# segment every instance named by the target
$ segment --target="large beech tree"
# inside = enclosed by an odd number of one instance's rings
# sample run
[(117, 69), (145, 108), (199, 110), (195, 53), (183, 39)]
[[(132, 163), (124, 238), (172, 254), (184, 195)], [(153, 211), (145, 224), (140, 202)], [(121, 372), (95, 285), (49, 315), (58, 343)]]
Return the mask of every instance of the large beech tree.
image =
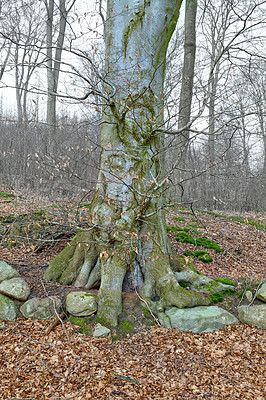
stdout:
[(163, 209), (165, 184), (163, 152), (164, 148), (163, 125), (165, 61), (168, 44), (176, 25), (182, 0), (108, 0), (105, 30), (106, 58), (103, 99), (104, 103), (102, 121), (100, 168), (98, 182), (90, 209), (91, 228), (78, 233), (67, 247), (52, 261), (45, 274), (45, 279), (56, 279), (65, 284), (73, 283), (78, 287), (91, 288), (96, 282), (100, 281), (98, 296), (98, 316), (111, 325), (117, 325), (117, 319), (122, 309), (122, 296), (123, 284), (130, 282), (164, 325), (168, 325), (167, 319), (164, 313), (165, 308), (174, 305), (181, 308), (209, 304), (209, 299), (204, 295), (186, 290), (179, 286), (173, 271), (186, 268), (171, 249), (170, 242), (167, 236)]

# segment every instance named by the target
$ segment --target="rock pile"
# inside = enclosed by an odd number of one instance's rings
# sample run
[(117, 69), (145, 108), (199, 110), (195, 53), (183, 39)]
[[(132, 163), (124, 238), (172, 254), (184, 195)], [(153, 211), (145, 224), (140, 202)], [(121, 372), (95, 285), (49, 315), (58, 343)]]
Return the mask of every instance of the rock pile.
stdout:
[[(39, 298), (29, 298), (30, 294), (30, 289), (25, 279), (23, 279), (17, 271), (4, 261), (0, 261), (0, 320), (8, 321), (17, 318), (19, 310), (25, 318), (45, 320), (59, 314), (62, 307), (61, 300), (54, 296), (41, 299)], [(239, 322), (236, 317), (220, 307), (214, 306), (204, 306), (187, 309), (180, 309), (173, 307), (165, 312), (171, 326), (183, 330), (189, 330), (197, 333), (210, 331), (220, 329), (229, 324), (235, 324)], [(248, 291), (249, 305), (243, 305), (238, 308), (238, 317), (241, 322), (262, 328), (266, 328), (266, 281), (256, 292)], [(84, 291), (77, 290), (69, 293), (66, 298), (65, 308), (69, 314), (75, 317), (80, 317), (89, 316), (97, 312), (97, 303), (95, 295)], [(201, 291), (208, 294), (215, 292), (222, 292), (226, 289), (234, 287), (218, 282), (216, 282), (205, 276), (191, 271), (185, 272), (175, 273), (178, 282), (189, 282), (193, 290)], [(110, 330), (98, 324), (95, 328), (93, 336), (98, 337), (103, 337), (109, 334)], [(253, 301), (256, 297), (259, 301), (259, 304), (253, 305)]]

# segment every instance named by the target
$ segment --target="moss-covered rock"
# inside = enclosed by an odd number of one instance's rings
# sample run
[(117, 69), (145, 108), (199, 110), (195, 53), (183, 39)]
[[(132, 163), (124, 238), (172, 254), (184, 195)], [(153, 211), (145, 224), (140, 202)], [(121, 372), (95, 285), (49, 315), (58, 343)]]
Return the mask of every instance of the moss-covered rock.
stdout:
[(94, 294), (92, 294), (82, 291), (74, 291), (76, 292), (71, 292), (67, 295), (66, 302), (66, 308), (69, 313), (74, 316), (88, 316), (93, 314), (97, 312), (97, 307), (96, 298)]
[(11, 278), (20, 277), (20, 274), (12, 267), (7, 263), (4, 261), (0, 260), (0, 282), (11, 279)]
[(41, 299), (37, 298), (33, 298), (25, 302), (20, 308), (22, 315), (26, 318), (40, 320), (44, 320), (49, 319), (55, 315), (60, 312), (61, 305), (61, 301), (57, 298), (53, 296)]
[(7, 321), (15, 319), (17, 317), (18, 311), (16, 306), (13, 300), (6, 296), (2, 294), (0, 294), (0, 320)]
[(173, 306), (170, 310), (166, 311), (166, 314), (169, 318), (171, 322), (171, 326), (185, 331), (191, 331), (197, 333), (203, 332), (207, 332), (223, 328), (227, 325), (239, 323), (236, 317), (225, 310), (214, 306), (204, 307), (206, 306), (201, 306), (190, 309), (179, 309)]
[(0, 284), (0, 293), (6, 295), (15, 299), (23, 301), (27, 300), (30, 294), (30, 290), (29, 286), (26, 281), (22, 278), (18, 277), (15, 277), (8, 280), (2, 281)]
[(236, 286), (236, 284), (229, 278), (215, 278), (215, 281), (218, 282), (222, 283), (226, 285)]

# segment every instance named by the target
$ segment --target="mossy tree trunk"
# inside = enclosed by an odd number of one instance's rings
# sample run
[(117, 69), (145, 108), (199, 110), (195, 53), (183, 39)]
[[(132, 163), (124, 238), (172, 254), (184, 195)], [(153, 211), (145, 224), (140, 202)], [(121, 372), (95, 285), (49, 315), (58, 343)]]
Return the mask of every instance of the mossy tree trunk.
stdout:
[(106, 51), (106, 72), (104, 94), (106, 98), (106, 105), (103, 110), (100, 167), (98, 182), (90, 210), (91, 230), (78, 233), (69, 246), (64, 249), (52, 262), (45, 273), (45, 279), (58, 279), (65, 284), (73, 283), (78, 287), (90, 287), (100, 279), (100, 287), (98, 295), (98, 316), (114, 327), (117, 323), (117, 318), (122, 309), (122, 290), (125, 277), (131, 276), (136, 287), (158, 316), (163, 324), (167, 325), (164, 313), (165, 308), (174, 305), (182, 307), (208, 303), (208, 299), (201, 294), (185, 290), (179, 286), (170, 265), (174, 260), (166, 232), (163, 205), (164, 180), (163, 137), (156, 132), (163, 126), (163, 89), (166, 51), (168, 44), (177, 22), (181, 1), (171, 0), (131, 1), (109, 0), (107, 4), (107, 19), (105, 31)]

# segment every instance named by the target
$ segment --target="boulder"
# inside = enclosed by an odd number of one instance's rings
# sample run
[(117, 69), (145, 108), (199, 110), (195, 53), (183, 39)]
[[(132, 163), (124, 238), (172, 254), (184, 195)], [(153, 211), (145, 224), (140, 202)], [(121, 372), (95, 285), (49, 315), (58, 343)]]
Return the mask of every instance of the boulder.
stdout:
[(212, 279), (204, 275), (202, 275), (191, 270), (184, 270), (186, 271), (177, 272), (176, 271), (175, 276), (178, 281), (189, 282), (191, 283), (196, 282), (200, 284), (207, 284), (212, 281)]
[(240, 306), (238, 308), (238, 312), (239, 320), (243, 323), (250, 325), (254, 325), (260, 328), (266, 328), (266, 304), (260, 304), (262, 305), (244, 306), (246, 305)]
[(15, 319), (17, 316), (18, 311), (16, 305), (15, 305), (13, 300), (8, 297), (4, 295), (0, 294), (0, 320), (8, 321), (11, 320)]
[(180, 282), (187, 282), (191, 283), (191, 289), (194, 290), (207, 294), (220, 293), (227, 289), (231, 289), (235, 290), (235, 286), (225, 284), (214, 280), (202, 274), (200, 274), (190, 270), (186, 271), (183, 271), (175, 273), (175, 276), (179, 283)]
[(40, 320), (44, 320), (49, 319), (55, 315), (55, 314), (60, 312), (61, 305), (61, 301), (57, 298), (53, 296), (41, 299), (37, 298), (30, 299), (23, 304), (20, 308), (22, 315), (26, 318)]
[(15, 277), (8, 280), (2, 281), (0, 284), (0, 293), (16, 299), (18, 300), (25, 301), (29, 297), (30, 293), (30, 289), (27, 283), (24, 279), (19, 277)]
[(185, 331), (191, 331), (197, 333), (203, 332), (207, 332), (220, 329), (227, 325), (239, 323), (236, 317), (225, 310), (216, 306), (201, 306), (199, 307), (180, 309), (173, 307), (164, 313), (170, 318), (171, 326)]
[(17, 271), (4, 261), (0, 260), (0, 282), (5, 281), (3, 280), (8, 280), (15, 277), (19, 277), (20, 275)]
[(221, 293), (227, 289), (231, 289), (235, 291), (235, 287), (231, 285), (229, 285), (219, 282), (212, 280), (207, 284), (203, 284), (196, 282), (195, 282), (191, 285), (191, 289), (210, 295), (216, 293)]
[(253, 294), (251, 290), (247, 290), (245, 293), (245, 295), (246, 299), (250, 302), (248, 303), (251, 303), (253, 299)]
[(109, 335), (111, 331), (107, 328), (98, 323), (99, 324), (96, 324), (93, 334), (93, 337), (98, 338), (103, 338)]
[(256, 297), (260, 300), (264, 302), (266, 302), (266, 282), (264, 282), (262, 286), (258, 291)]
[(67, 295), (66, 302), (66, 308), (69, 313), (74, 316), (88, 316), (95, 313), (97, 310), (97, 305), (95, 295), (82, 291), (78, 291), (76, 292), (71, 292)]

